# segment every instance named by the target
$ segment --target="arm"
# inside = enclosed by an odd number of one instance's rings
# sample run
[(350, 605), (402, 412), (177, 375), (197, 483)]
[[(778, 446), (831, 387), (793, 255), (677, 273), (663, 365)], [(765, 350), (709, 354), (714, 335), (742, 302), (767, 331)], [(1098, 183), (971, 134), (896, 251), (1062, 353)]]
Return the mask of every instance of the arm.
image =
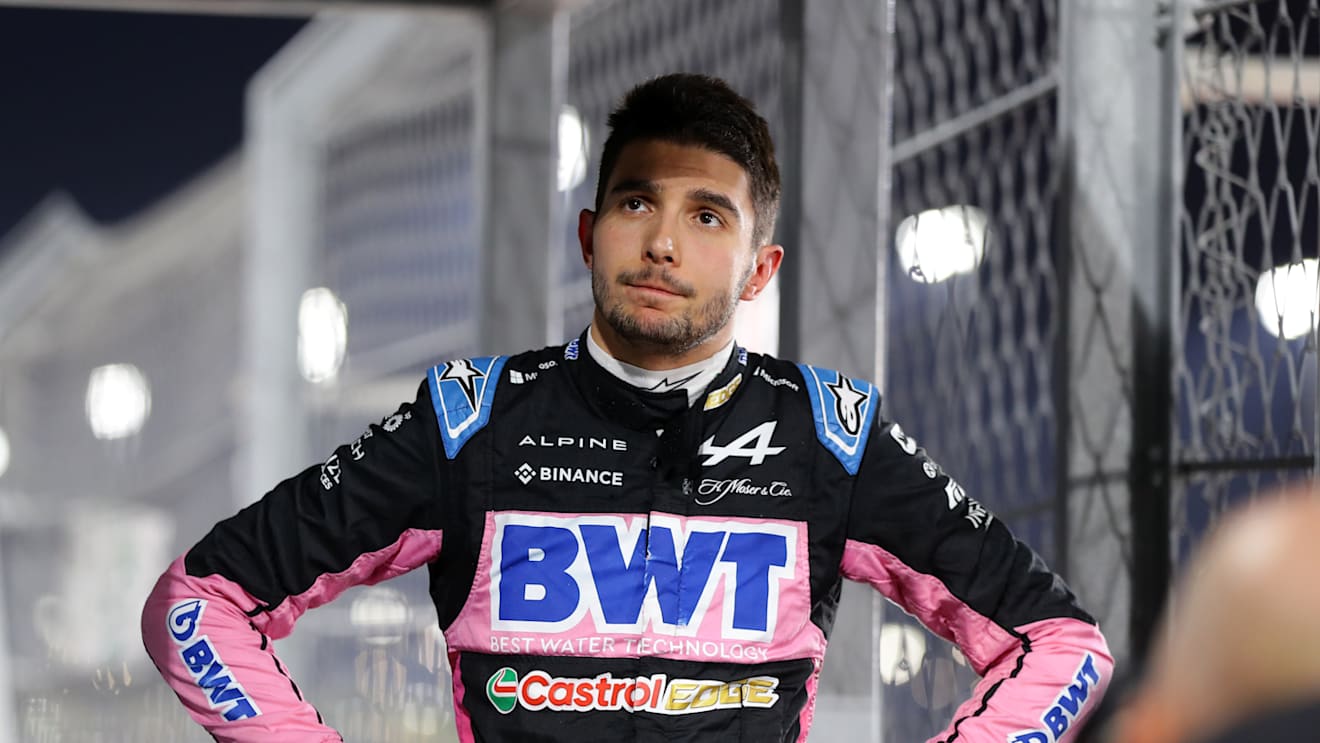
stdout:
[(405, 405), (350, 445), (341, 446), (329, 460), (279, 484), (260, 501), (219, 524), (161, 576), (143, 608), (142, 629), (147, 652), (193, 718), (223, 743), (272, 740), (276, 734), (283, 743), (324, 743), (342, 740), (304, 699), (275, 654), (271, 640), (288, 636), (301, 613), (332, 600), (349, 586), (383, 581), (436, 559), (442, 536), (433, 511), (439, 443), (429, 390), (424, 383), (415, 402)]
[(1077, 605), (1074, 595), (1028, 546), (1016, 540), (1006, 526), (963, 492), (961, 486), (940, 471), (896, 424), (877, 419), (858, 474), (841, 569), (846, 577), (872, 585), (938, 635), (957, 644), (981, 678), (970, 699), (958, 708), (951, 724), (931, 741), (980, 743), (1064, 743), (1073, 739), (1078, 720), (1094, 707), (1112, 675), (1113, 660), (1094, 620)]

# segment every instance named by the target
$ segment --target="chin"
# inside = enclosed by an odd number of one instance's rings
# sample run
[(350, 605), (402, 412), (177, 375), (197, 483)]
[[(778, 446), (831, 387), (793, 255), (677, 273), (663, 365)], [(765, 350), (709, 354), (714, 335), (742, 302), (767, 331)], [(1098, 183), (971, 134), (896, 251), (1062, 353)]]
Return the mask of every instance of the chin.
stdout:
[(618, 335), (631, 342), (641, 342), (664, 346), (668, 346), (682, 343), (689, 333), (688, 329), (677, 319), (667, 314), (654, 311), (629, 312), (622, 317), (610, 318), (610, 324)]

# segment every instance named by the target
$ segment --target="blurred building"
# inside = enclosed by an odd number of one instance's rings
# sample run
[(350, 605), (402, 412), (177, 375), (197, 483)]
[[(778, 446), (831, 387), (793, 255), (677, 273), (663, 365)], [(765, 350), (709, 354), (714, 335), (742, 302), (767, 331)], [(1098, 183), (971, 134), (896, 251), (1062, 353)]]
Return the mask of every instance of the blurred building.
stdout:
[[(74, 688), (80, 693), (51, 701), (76, 706), (89, 693), (111, 697), (152, 669), (145, 662), (135, 617), (161, 566), (197, 538), (196, 526), (233, 511), (232, 471), (239, 438), (239, 351), (245, 193), (239, 158), (229, 158), (141, 215), (108, 229), (92, 224), (68, 199), (54, 195), (9, 236), (0, 269), (0, 419), (9, 439), (8, 467), (0, 483), (0, 571), (7, 615), (11, 693), (21, 699), (50, 698), (52, 690)], [(21, 710), (37, 741), (44, 712)]]

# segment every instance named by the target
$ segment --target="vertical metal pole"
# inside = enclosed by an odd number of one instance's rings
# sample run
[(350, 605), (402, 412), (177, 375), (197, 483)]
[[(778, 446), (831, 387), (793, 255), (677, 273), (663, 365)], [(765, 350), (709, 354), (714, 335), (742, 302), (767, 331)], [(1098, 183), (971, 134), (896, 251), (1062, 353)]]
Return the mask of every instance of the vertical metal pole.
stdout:
[[(882, 382), (884, 370), (884, 309), (882, 296), (889, 245), (891, 110), (894, 7), (892, 0), (781, 0), (782, 28), (785, 37), (784, 108), (786, 119), (783, 159), (786, 165), (785, 206), (780, 232), (788, 249), (781, 298), (781, 351), (788, 355)], [(834, 716), (818, 715), (813, 728), (815, 737), (859, 737), (879, 743), (884, 727), (884, 692), (879, 676), (879, 637), (883, 626), (884, 600), (868, 587), (852, 583), (844, 585), (831, 657), (822, 674), (818, 710), (833, 706)]]
[(1181, 114), (1179, 89), (1182, 42), (1179, 26), (1181, 0), (1169, 0), (1160, 5), (1158, 19), (1160, 53), (1157, 144), (1156, 204), (1152, 250), (1133, 252), (1132, 328), (1134, 345), (1133, 384), (1133, 442), (1129, 480), (1132, 522), (1133, 590), (1130, 636), (1133, 658), (1145, 658), (1154, 639), (1154, 630), (1168, 593), (1171, 571), (1171, 541), (1170, 537), (1173, 433), (1172, 357), (1177, 279), (1173, 259), (1178, 246), (1181, 196)]
[[(877, 177), (876, 200), (876, 282), (874, 362), (873, 379), (881, 391), (887, 389), (887, 289), (890, 244), (892, 229), (891, 221), (893, 168), (891, 155), (893, 140), (894, 39), (896, 10), (894, 0), (880, 3), (878, 18), (881, 68), (879, 72)], [(886, 601), (877, 591), (871, 597), (873, 631), (871, 681), (872, 702), (871, 743), (882, 743), (884, 736), (886, 709), (883, 679), (881, 673), (881, 637), (885, 621)]]
[[(497, 2), (493, 10), (493, 45), (487, 101), (490, 108), (486, 212), (483, 216), (486, 243), (481, 246), (483, 308), (479, 316), (483, 352), (509, 352), (563, 341), (563, 311), (558, 301), (561, 261), (562, 209), (556, 186), (558, 151), (557, 122), (567, 85), (567, 16), (550, 2)], [(519, 204), (520, 208), (500, 209), (506, 204)]]
[[(10, 652), (7, 624), (7, 591), (3, 564), (0, 564), (0, 743), (17, 743), (18, 739), (17, 716), (15, 712), (15, 693), (11, 673), (13, 657)], [(3, 529), (0, 525), (0, 554), (3, 553)]]
[[(491, 242), (491, 222), (489, 213), (492, 195), (491, 183), (493, 168), (492, 131), (494, 83), (495, 29), (495, 8), (490, 8), (480, 15), (480, 38), (473, 45), (472, 89), (473, 93), (473, 119), (470, 141), (472, 149), (472, 217), (474, 221), (474, 242), (479, 267), (483, 267), (488, 259), (485, 255)], [(475, 302), (478, 318), (492, 301), (483, 268), (479, 268)], [(486, 329), (478, 319), (477, 329), (480, 339), (484, 340)], [(477, 348), (478, 353), (499, 353), (499, 348)]]
[(881, 96), (889, 89), (887, 65), (892, 46), (885, 32), (889, 3), (872, 0), (812, 0), (804, 24), (802, 101), (796, 114), (801, 117), (800, 242), (798, 261), (800, 265), (798, 315), (801, 359), (836, 368), (848, 374), (868, 376), (876, 372), (876, 306), (879, 294), (874, 269), (889, 245), (887, 230), (879, 221), (880, 163), (888, 161), (888, 122), (889, 101)]
[(780, 294), (779, 315), (779, 353), (786, 358), (800, 358), (802, 350), (803, 244), (801, 237), (801, 218), (803, 198), (802, 134), (803, 130), (802, 109), (804, 100), (805, 34), (805, 0), (780, 0), (780, 21), (783, 49), (781, 64), (782, 94), (782, 129), (777, 145), (781, 176), (781, 203), (777, 226), (777, 240), (785, 249), (785, 258), (779, 274)]
[[(1058, 248), (1055, 259), (1056, 278), (1060, 299), (1055, 308), (1058, 332), (1054, 341), (1053, 358), (1054, 373), (1052, 385), (1052, 400), (1055, 412), (1056, 436), (1055, 455), (1054, 556), (1051, 565), (1065, 580), (1071, 580), (1070, 521), (1072, 427), (1074, 423), (1071, 408), (1073, 377), (1070, 348), (1073, 313), (1067, 290), (1072, 284), (1073, 250), (1071, 212), (1073, 168), (1068, 158), (1062, 156), (1059, 160), (1057, 199), (1055, 208), (1054, 243)], [(1061, 125), (1058, 145), (1061, 152), (1067, 152), (1066, 131)]]
[(1065, 579), (1069, 579), (1071, 554), (1069, 550), (1070, 514), (1070, 486), (1072, 431), (1071, 400), (1073, 383), (1070, 350), (1073, 313), (1069, 293), (1072, 282), (1072, 254), (1075, 248), (1072, 238), (1072, 208), (1074, 171), (1071, 155), (1073, 114), (1068, 87), (1073, 82), (1065, 56), (1071, 47), (1073, 28), (1070, 2), (1062, 2), (1059, 7), (1058, 30), (1060, 58), (1055, 62), (1061, 87), (1056, 96), (1056, 140), (1058, 171), (1054, 176), (1056, 187), (1052, 244), (1057, 246), (1054, 257), (1059, 300), (1054, 308), (1057, 316), (1053, 358), (1052, 402), (1055, 414), (1055, 457), (1054, 556), (1051, 567)]
[(894, 53), (894, 40), (896, 17), (895, 0), (881, 2), (878, 13), (880, 69), (878, 75), (878, 122), (877, 181), (875, 202), (877, 234), (875, 264), (876, 280), (874, 372), (872, 377), (880, 390), (887, 390), (887, 364), (886, 360), (887, 340), (887, 280), (890, 261), (892, 192), (893, 97), (895, 64)]

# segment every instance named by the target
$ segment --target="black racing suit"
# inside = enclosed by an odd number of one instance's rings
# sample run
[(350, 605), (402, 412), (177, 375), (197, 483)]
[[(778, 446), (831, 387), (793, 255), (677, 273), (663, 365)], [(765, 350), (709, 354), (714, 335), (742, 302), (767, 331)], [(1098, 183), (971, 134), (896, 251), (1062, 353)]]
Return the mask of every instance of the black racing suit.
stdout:
[(514, 356), (455, 360), (432, 368), (415, 401), (215, 528), (164, 574), (143, 611), (143, 636), (153, 660), (194, 717), (220, 741), (339, 741), (285, 675), (268, 639), (287, 636), (298, 616), (356, 584), (375, 583), (426, 564), (435, 608), (448, 645), (460, 741), (569, 741), (804, 740), (811, 722), (816, 686), (844, 577), (869, 583), (961, 650), (984, 679), (937, 740), (1048, 743), (1067, 739), (1108, 681), (1113, 663), (1094, 622), (1038, 557), (937, 467), (898, 426), (881, 418), (879, 393), (864, 380), (735, 349), (723, 371), (692, 407), (684, 391), (654, 395), (628, 386), (593, 362), (582, 341)]

